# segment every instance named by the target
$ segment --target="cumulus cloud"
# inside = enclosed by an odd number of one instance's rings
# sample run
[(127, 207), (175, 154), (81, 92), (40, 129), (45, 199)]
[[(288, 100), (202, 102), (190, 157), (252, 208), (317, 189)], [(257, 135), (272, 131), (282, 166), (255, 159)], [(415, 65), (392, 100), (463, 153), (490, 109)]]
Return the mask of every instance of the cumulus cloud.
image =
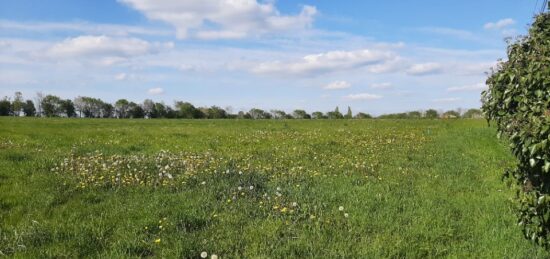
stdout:
[(442, 65), (438, 63), (434, 63), (433, 62), (429, 63), (425, 63), (415, 64), (410, 67), (406, 72), (410, 75), (419, 75), (417, 76), (423, 75), (434, 74), (442, 72)]
[(151, 95), (160, 95), (164, 93), (164, 89), (159, 87), (155, 88), (152, 88), (148, 90), (148, 94)]
[(175, 27), (177, 38), (224, 39), (233, 39), (270, 33), (309, 28), (314, 21), (314, 17), (317, 13), (317, 9), (312, 6), (304, 6), (298, 15), (282, 15), (274, 5), (274, 1), (258, 2), (254, 0), (211, 0), (207, 1), (201, 0), (157, 0), (153, 1), (145, 0), (118, 0), (121, 2), (141, 12), (150, 19), (165, 22)]
[(363, 49), (365, 50), (347, 51), (334, 51), (306, 56), (301, 59), (294, 61), (281, 62), (279, 61), (264, 63), (260, 64), (251, 71), (261, 74), (280, 74), (303, 75), (308, 75), (321, 74), (358, 68), (368, 66), (380, 64), (390, 61), (396, 58), (396, 56), (393, 52), (381, 50), (375, 50)]
[(453, 87), (447, 88), (447, 91), (452, 92), (472, 91), (481, 91), (486, 89), (488, 87), (483, 83), (477, 83), (477, 84), (461, 86), (457, 87)]
[(510, 18), (505, 18), (507, 19), (502, 19), (496, 22), (490, 22), (485, 24), (484, 27), (485, 29), (490, 30), (500, 30), (512, 25), (513, 25), (517, 22), (516, 21)]
[(350, 83), (346, 81), (335, 81), (323, 87), (323, 89), (330, 90), (335, 90), (346, 89), (351, 87), (351, 83)]
[(45, 56), (49, 58), (58, 59), (69, 59), (73, 58), (79, 60), (83, 60), (90, 57), (93, 60), (99, 60), (102, 65), (110, 65), (121, 62), (129, 58), (139, 56), (156, 53), (162, 49), (172, 48), (174, 43), (153, 43), (135, 38), (116, 38), (105, 36), (91, 36), (87, 35), (73, 38), (69, 38), (52, 46), (46, 51)]
[(384, 96), (377, 95), (375, 94), (365, 93), (360, 93), (356, 94), (352, 94), (345, 96), (345, 99), (358, 101), (365, 100), (375, 100), (380, 99)]
[(129, 76), (125, 73), (120, 73), (114, 76), (115, 80), (122, 81), (127, 79), (128, 77)]
[(372, 88), (375, 89), (388, 89), (392, 88), (393, 85), (391, 83), (387, 82), (382, 82), (384, 83), (375, 83), (369, 86)]

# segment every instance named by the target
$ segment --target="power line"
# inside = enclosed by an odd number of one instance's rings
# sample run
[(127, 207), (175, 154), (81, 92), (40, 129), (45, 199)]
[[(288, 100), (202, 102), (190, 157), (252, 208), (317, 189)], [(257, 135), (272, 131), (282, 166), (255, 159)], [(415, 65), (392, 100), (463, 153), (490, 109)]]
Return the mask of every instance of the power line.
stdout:
[(533, 14), (536, 14), (538, 6), (538, 4), (539, 0), (536, 0), (535, 6), (534, 6), (533, 10)]
[(545, 11), (548, 5), (548, 0), (544, 0), (543, 3), (543, 5), (542, 5), (540, 13), (546, 12)]

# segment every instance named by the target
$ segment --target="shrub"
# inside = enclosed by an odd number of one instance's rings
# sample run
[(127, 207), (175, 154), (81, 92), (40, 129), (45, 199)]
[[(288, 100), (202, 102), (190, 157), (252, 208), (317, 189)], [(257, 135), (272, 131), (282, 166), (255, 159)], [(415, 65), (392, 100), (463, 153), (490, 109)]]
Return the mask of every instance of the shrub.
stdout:
[(507, 171), (505, 175), (513, 184), (517, 191), (516, 201), (518, 206), (518, 222), (527, 238), (545, 247), (550, 248), (550, 104), (550, 14), (544, 13), (536, 17), (528, 35), (518, 39), (510, 44), (508, 48), (508, 60), (500, 63), (487, 80), (488, 90), (482, 93), (483, 109), (487, 119), (495, 121), (497, 126), (499, 136), (505, 136), (510, 142), (510, 147), (517, 160), (517, 166), (513, 169)]

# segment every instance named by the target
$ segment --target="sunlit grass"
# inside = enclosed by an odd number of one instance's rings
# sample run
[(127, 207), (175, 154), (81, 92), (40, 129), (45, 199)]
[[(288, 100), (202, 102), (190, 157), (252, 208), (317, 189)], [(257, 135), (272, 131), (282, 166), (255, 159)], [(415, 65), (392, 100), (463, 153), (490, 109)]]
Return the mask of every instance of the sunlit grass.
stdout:
[(345, 257), (549, 257), (547, 253), (533, 246), (522, 238), (509, 199), (513, 195), (500, 180), (501, 171), (513, 162), (504, 145), (496, 140), (494, 131), (482, 120), (432, 121), (428, 120), (242, 121), (24, 119), (1, 118), (0, 126), (0, 255), (31, 257), (188, 257), (215, 256), (221, 258), (264, 257), (320, 257), (324, 258)]

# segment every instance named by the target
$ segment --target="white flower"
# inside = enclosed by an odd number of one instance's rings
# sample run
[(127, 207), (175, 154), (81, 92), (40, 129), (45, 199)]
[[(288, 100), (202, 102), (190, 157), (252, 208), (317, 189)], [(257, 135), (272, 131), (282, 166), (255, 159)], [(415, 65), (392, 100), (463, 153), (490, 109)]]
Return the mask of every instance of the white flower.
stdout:
[(344, 207), (342, 206), (340, 206), (339, 209), (339, 211), (344, 211)]
[(200, 184), (205, 185), (207, 183), (204, 181)]
[(218, 259), (218, 256), (214, 254), (212, 256), (211, 254), (211, 259)]
[(297, 202), (293, 202), (292, 205), (292, 207), (297, 207), (298, 206)]
[(254, 189), (254, 186), (250, 186), (249, 189), (252, 190)]
[(168, 172), (167, 176), (169, 179), (173, 179), (173, 176), (169, 173)]
[(349, 214), (348, 213), (344, 213), (344, 217), (347, 218), (349, 217)]
[(240, 187), (239, 185), (238, 190), (241, 191), (242, 189), (241, 185)]
[(278, 192), (276, 192), (276, 195), (280, 197), (281, 195), (282, 197), (282, 194)]
[(239, 175), (242, 175), (244, 173), (241, 171), (239, 171)]
[(276, 191), (281, 191), (281, 188), (279, 187), (275, 188), (278, 190)]
[(201, 258), (207, 258), (208, 255), (206, 251), (205, 253), (204, 251), (200, 254)]

